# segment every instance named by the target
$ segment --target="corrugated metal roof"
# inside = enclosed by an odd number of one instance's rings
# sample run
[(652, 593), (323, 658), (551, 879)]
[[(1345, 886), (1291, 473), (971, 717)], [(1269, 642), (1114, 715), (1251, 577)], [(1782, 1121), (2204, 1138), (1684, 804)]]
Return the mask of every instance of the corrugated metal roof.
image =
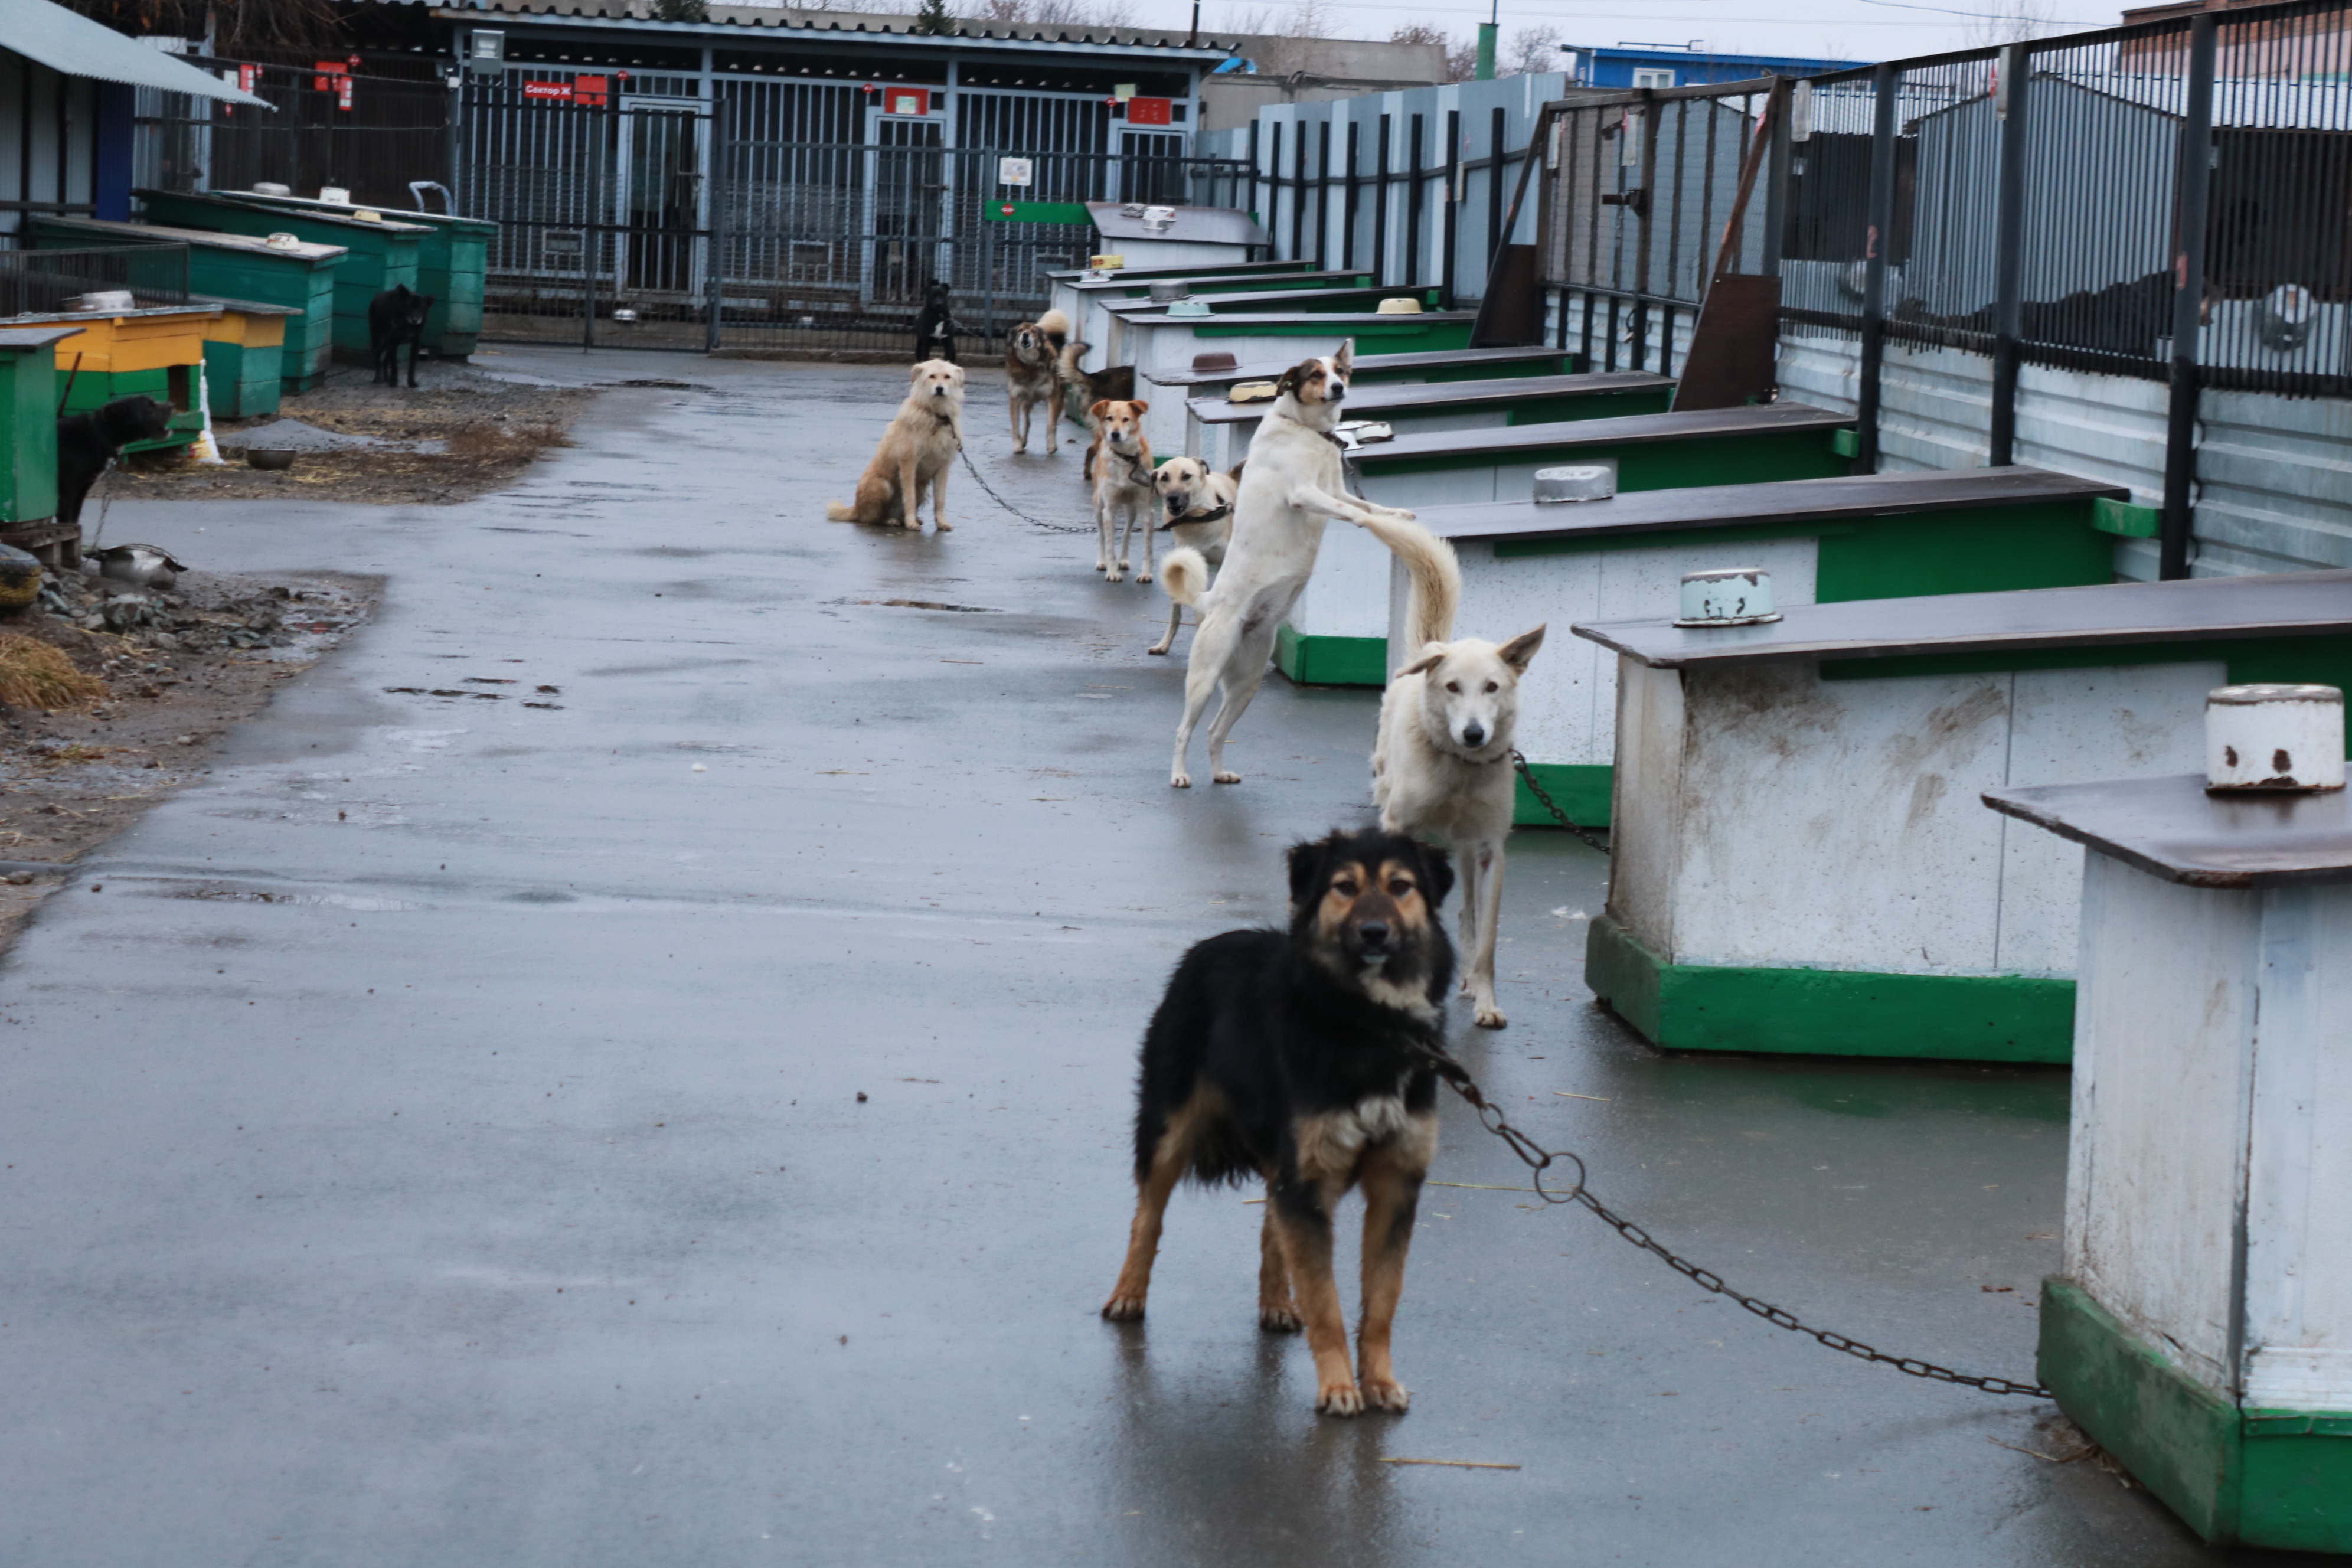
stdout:
[(713, 5), (707, 23), (662, 22), (631, 15), (627, 0), (487, 0), (476, 5), (436, 7), (436, 18), (484, 25), (507, 22), (588, 26), (663, 34), (732, 35), (771, 33), (839, 35), (847, 42), (860, 37), (950, 48), (992, 47), (1147, 51), (1187, 59), (1223, 60), (1239, 47), (1239, 39), (1204, 37), (1189, 44), (1185, 33), (1105, 26), (1051, 26), (961, 22), (948, 35), (916, 34), (911, 15), (798, 11), (778, 7)]
[(12, 51), (64, 74), (204, 97), (242, 105), (272, 108), (268, 102), (206, 72), (45, 0), (0, 0), (0, 49)]

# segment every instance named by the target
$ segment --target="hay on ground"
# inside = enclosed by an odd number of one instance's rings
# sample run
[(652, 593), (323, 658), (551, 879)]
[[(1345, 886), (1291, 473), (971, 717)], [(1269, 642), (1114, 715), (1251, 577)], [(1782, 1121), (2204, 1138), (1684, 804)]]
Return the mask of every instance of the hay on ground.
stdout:
[(55, 710), (85, 708), (108, 699), (111, 694), (105, 681), (78, 670), (59, 648), (22, 634), (0, 634), (0, 705)]

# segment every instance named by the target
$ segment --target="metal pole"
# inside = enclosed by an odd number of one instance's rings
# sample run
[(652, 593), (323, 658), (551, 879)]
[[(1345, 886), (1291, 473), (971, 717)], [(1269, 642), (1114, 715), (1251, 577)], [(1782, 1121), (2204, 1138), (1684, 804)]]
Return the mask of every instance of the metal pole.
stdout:
[(1296, 123), (1295, 152), (1295, 174), (1292, 213), (1290, 259), (1301, 260), (1305, 259), (1304, 227), (1307, 189), (1307, 126), (1303, 121)]
[(1357, 170), (1359, 158), (1360, 123), (1351, 118), (1347, 127), (1346, 153), (1342, 205), (1341, 268), (1350, 269), (1355, 268), (1355, 236), (1358, 199)]
[(1332, 128), (1328, 116), (1318, 129), (1319, 167), (1318, 193), (1315, 258), (1318, 270), (1328, 269), (1328, 247), (1329, 188), (1332, 162)]
[(1766, 183), (1761, 276), (1780, 276), (1786, 217), (1785, 203), (1793, 155), (1793, 83), (1789, 78), (1777, 79), (1768, 98), (1765, 111), (1772, 119)]
[(1413, 113), (1409, 120), (1407, 169), (1407, 238), (1403, 281), (1410, 287), (1420, 280), (1424, 195), (1423, 168), (1424, 115)]
[(2175, 292), (2164, 497), (2159, 538), (2159, 577), (2168, 580), (2189, 576), (2200, 395), (2198, 372), (2204, 286), (2204, 260), (2212, 161), (2212, 102), (2216, 58), (2216, 22), (2211, 13), (2199, 13), (2190, 21), (2188, 95), (2177, 161)]
[(1456, 285), (1458, 216), (1461, 174), (1461, 141), (1459, 110), (1447, 111), (1445, 132), (1446, 145), (1440, 280), (1444, 308), (1454, 309)]
[(1503, 200), (1504, 153), (1507, 137), (1507, 118), (1505, 108), (1497, 107), (1491, 111), (1489, 153), (1489, 174), (1486, 261), (1481, 275), (1491, 276), (1496, 265), (1503, 243)]
[(1862, 314), (1857, 419), (1859, 447), (1853, 471), (1865, 474), (1876, 472), (1879, 451), (1879, 426), (1884, 351), (1886, 259), (1892, 235), (1896, 179), (1896, 96), (1900, 72), (1893, 64), (1881, 64), (1874, 69), (1874, 114), (1865, 259), (1865, 286)]
[(1372, 267), (1375, 285), (1385, 285), (1390, 274), (1388, 247), (1391, 193), (1391, 115), (1382, 114), (1378, 117), (1378, 147), (1375, 163)]
[(2024, 43), (2005, 47), (1999, 58), (1999, 79), (1995, 108), (2000, 120), (1996, 197), (1996, 289), (1988, 463), (1995, 468), (2013, 465), (2021, 320), (2021, 254), (2029, 56)]
[(709, 128), (709, 157), (710, 172), (706, 198), (709, 210), (709, 231), (707, 239), (708, 298), (706, 315), (706, 353), (716, 353), (722, 340), (725, 302), (725, 204), (727, 193), (725, 163), (726, 144), (722, 106), (716, 106), (708, 121)]

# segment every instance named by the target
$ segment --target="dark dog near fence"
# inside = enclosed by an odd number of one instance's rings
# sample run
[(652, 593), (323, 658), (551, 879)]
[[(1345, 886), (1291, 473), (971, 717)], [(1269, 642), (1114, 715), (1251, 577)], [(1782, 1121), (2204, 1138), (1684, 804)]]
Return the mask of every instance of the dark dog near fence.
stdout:
[(938, 358), (954, 365), (958, 363), (954, 337), (959, 331), (969, 331), (953, 318), (950, 286), (944, 281), (935, 280), (927, 287), (925, 305), (917, 318), (914, 346), (917, 362)]
[(90, 489), (128, 444), (159, 439), (168, 434), (173, 407), (143, 395), (111, 400), (95, 411), (60, 418), (58, 422), (58, 520), (64, 524), (79, 526), (81, 510)]
[(398, 350), (404, 342), (409, 349), (407, 386), (416, 387), (416, 360), (422, 342), (427, 313), (435, 299), (414, 292), (403, 284), (375, 295), (368, 310), (375, 384), (399, 385)]
[[(1124, 1267), (1101, 1315), (1118, 1321), (1142, 1319), (1167, 1199), (1185, 1176), (1211, 1184), (1263, 1178), (1267, 1190), (1261, 1240), (1259, 1323), (1271, 1331), (1306, 1329), (1318, 1372), (1317, 1409), (1335, 1415), (1407, 1409), (1410, 1395), (1394, 1377), (1390, 1342), (1421, 1186), (1436, 1148), (1435, 1078), (1423, 1047), (1440, 1048), (1454, 959), (1438, 910), (1454, 879), (1445, 853), (1409, 837), (1370, 829), (1297, 845), (1289, 851), (1290, 928), (1231, 931), (1197, 944), (1180, 961), (1143, 1043), (1133, 1155), (1139, 1198)], [(1351, 1185), (1366, 1195), (1359, 1372), (1350, 1375), (1342, 1309), (1333, 1274), (1333, 1211)]]

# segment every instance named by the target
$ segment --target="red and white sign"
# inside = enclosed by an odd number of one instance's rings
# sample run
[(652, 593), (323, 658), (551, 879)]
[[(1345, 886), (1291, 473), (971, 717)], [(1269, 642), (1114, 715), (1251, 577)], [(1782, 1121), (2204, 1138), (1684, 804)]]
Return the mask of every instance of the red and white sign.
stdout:
[(347, 60), (319, 60), (314, 63), (314, 70), (319, 73), (314, 78), (313, 89), (319, 91), (335, 90), (348, 93), (348, 79), (360, 64), (359, 57), (352, 57)]
[(1127, 100), (1126, 119), (1129, 124), (1156, 125), (1171, 125), (1173, 100), (1165, 98), (1135, 97)]
[(239, 65), (237, 68), (238, 86), (241, 90), (248, 93), (252, 92), (258, 77), (259, 67), (254, 64), (247, 63)]
[(883, 108), (886, 114), (896, 116), (926, 116), (930, 110), (930, 89), (920, 88), (887, 87), (883, 89)]
[(575, 88), (573, 83), (566, 81), (525, 81), (522, 88), (523, 95), (527, 100), (570, 102), (574, 100)]
[(609, 102), (609, 79), (604, 76), (580, 76), (572, 83), (572, 101), (582, 107), (606, 107)]

